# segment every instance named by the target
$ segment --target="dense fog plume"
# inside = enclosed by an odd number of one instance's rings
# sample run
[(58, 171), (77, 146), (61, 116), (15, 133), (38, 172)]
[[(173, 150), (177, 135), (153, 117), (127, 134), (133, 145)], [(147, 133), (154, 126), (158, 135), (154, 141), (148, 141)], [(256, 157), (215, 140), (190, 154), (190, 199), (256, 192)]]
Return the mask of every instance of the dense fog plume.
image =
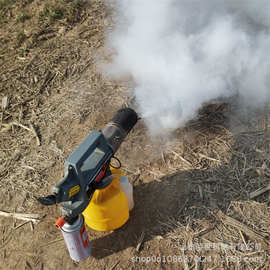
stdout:
[(238, 95), (242, 103), (254, 106), (259, 106), (270, 100), (270, 0), (204, 0), (107, 0), (116, 10), (116, 23), (112, 31), (108, 31), (107, 40), (107, 47), (114, 51), (112, 64), (106, 67), (106, 71), (116, 78), (124, 76), (132, 76), (135, 83), (134, 92), (139, 112), (145, 120), (152, 135), (166, 134), (175, 129), (194, 117), (202, 104), (216, 98)]

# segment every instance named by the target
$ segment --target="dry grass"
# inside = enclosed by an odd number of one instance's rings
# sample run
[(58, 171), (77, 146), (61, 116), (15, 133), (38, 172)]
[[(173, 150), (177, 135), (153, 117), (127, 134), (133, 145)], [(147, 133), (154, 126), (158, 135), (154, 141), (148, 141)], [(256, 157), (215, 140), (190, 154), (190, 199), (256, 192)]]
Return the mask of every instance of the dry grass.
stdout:
[(181, 221), (172, 220), (171, 223), (166, 224), (166, 226), (175, 228), (166, 236), (170, 239), (172, 247), (182, 249), (190, 259), (188, 262), (189, 266), (198, 264), (197, 260), (201, 259), (205, 268), (210, 269), (217, 267), (224, 269), (232, 269), (237, 266), (240, 269), (269, 269), (269, 207), (265, 204), (254, 202), (245, 202), (233, 201), (230, 204), (226, 215), (221, 212), (212, 211), (208, 218), (203, 220), (190, 220), (185, 224)]
[[(270, 154), (269, 141), (270, 137), (269, 128), (269, 106), (257, 111), (245, 111), (231, 100), (225, 103), (219, 102), (207, 105), (201, 109), (197, 119), (190, 122), (183, 128), (176, 131), (172, 138), (159, 138), (154, 142), (149, 142), (145, 137), (146, 131), (142, 123), (136, 127), (129, 142), (128, 150), (133, 151), (137, 146), (141, 154), (141, 159), (133, 168), (131, 163), (127, 170), (135, 180), (139, 177), (144, 183), (153, 180), (160, 181), (169, 180), (176, 176), (182, 177), (182, 172), (186, 172), (190, 191), (185, 202), (178, 210), (178, 214), (171, 217), (170, 221), (162, 222), (163, 229), (168, 232), (163, 241), (171, 253), (181, 257), (189, 256), (190, 261), (180, 264), (187, 269), (235, 269), (269, 269), (269, 256), (270, 233), (269, 220), (269, 193), (267, 187), (263, 193), (251, 200), (250, 195), (260, 188), (269, 186), (270, 168), (269, 158)], [(209, 245), (217, 243), (220, 247), (209, 250), (192, 248), (181, 253), (179, 246), (187, 247), (194, 244)], [(236, 245), (236, 249), (224, 246)], [(199, 262), (199, 258), (203, 258), (204, 262)], [(147, 251), (143, 254), (147, 257)]]
[[(0, 193), (2, 197), (0, 207), (7, 211), (27, 212), (36, 207), (34, 201), (35, 196), (47, 193), (52, 184), (61, 179), (64, 160), (91, 130), (102, 128), (116, 110), (124, 104), (133, 104), (128, 97), (128, 87), (125, 83), (111, 82), (100, 75), (96, 68), (97, 55), (103, 51), (104, 37), (103, 28), (108, 12), (103, 1), (47, 1), (40, 5), (35, 1), (19, 1), (5, 0), (0, 2), (1, 27), (0, 32), (0, 99), (3, 105), (0, 110)], [(245, 245), (257, 242), (263, 247), (258, 253), (255, 247), (251, 250), (231, 250), (212, 252), (218, 261), (204, 263), (206, 269), (217, 266), (224, 269), (232, 269), (232, 264), (228, 261), (221, 264), (222, 258), (236, 256), (262, 256), (265, 262), (239, 263), (238, 269), (269, 269), (269, 252), (267, 247), (269, 232), (269, 193), (265, 192), (253, 201), (249, 200), (249, 193), (269, 184), (270, 171), (269, 154), (269, 108), (252, 114), (235, 112), (233, 101), (220, 101), (204, 106), (196, 119), (174, 133), (171, 138), (157, 138), (153, 142), (147, 135), (147, 130), (141, 120), (123, 144), (118, 154), (128, 174), (137, 186), (154, 180), (161, 181), (184, 171), (189, 175), (190, 193), (185, 203), (164, 227), (169, 231), (164, 240), (172, 244), (169, 248), (179, 250), (179, 244), (186, 245), (191, 242), (206, 243), (239, 243)], [(209, 252), (186, 250), (184, 254), (208, 256)], [(199, 269), (201, 263), (192, 261), (182, 265)], [(242, 227), (221, 215), (219, 211), (241, 223)], [(41, 145), (37, 145), (37, 136)]]
[[(1, 1), (0, 10), (5, 16), (0, 28), (0, 62), (2, 68), (0, 72), (0, 99), (2, 103), (0, 110), (0, 187), (5, 189), (2, 195), (11, 198), (18, 192), (21, 202), (22, 211), (34, 201), (28, 199), (41, 192), (46, 192), (52, 182), (57, 181), (51, 177), (59, 177), (59, 173), (53, 173), (58, 164), (62, 165), (67, 155), (74, 147), (74, 141), (64, 146), (56, 136), (65, 121), (71, 122), (84, 118), (96, 109), (83, 106), (86, 96), (95, 96), (98, 90), (103, 87), (104, 82), (95, 70), (95, 59), (98, 49), (103, 45), (103, 33), (102, 29), (106, 11), (102, 1), (83, 1), (47, 1), (40, 4), (35, 1)], [(40, 20), (40, 13), (50, 16), (56, 8), (63, 9), (63, 17)], [(85, 83), (84, 87), (76, 83), (87, 70), (90, 75)], [(36, 145), (37, 138), (39, 138), (41, 145)], [(35, 133), (28, 130), (33, 128)], [(27, 14), (27, 18), (20, 14)], [(94, 101), (90, 106), (95, 106)], [(43, 10), (49, 10), (48, 14)], [(83, 80), (79, 80), (81, 85)]]
[[(220, 133), (214, 136), (218, 139), (211, 140), (212, 136), (211, 132), (206, 133), (200, 131), (205, 129), (200, 126), (204, 123), (200, 120), (194, 122), (198, 128), (197, 133), (204, 133), (204, 141), (208, 143), (202, 147), (202, 143), (197, 143), (198, 147), (189, 148), (191, 157), (197, 154), (197, 159), (186, 159), (190, 165), (189, 171), (191, 187), (191, 191), (185, 204), (178, 215), (169, 222), (163, 225), (169, 232), (167, 236), (171, 239), (174, 247), (186, 247), (185, 256), (189, 256), (190, 260), (187, 264), (194, 267), (199, 267), (200, 262), (195, 259), (203, 258), (202, 266), (208, 269), (218, 267), (225, 269), (232, 269), (236, 266), (240, 269), (269, 269), (270, 226), (269, 221), (269, 192), (265, 192), (251, 201), (249, 194), (261, 187), (269, 185), (269, 153), (269, 134), (268, 130), (269, 124), (268, 117), (269, 113), (267, 109), (257, 114), (256, 121), (254, 116), (246, 122), (240, 114), (231, 114), (230, 120), (238, 121), (237, 133), (232, 133), (236, 124), (229, 121), (230, 125), (219, 125)], [(203, 163), (203, 166), (198, 168), (198, 161), (202, 156), (202, 152), (208, 164)], [(209, 248), (213, 243), (218, 243), (219, 247)], [(216, 155), (210, 155), (211, 149), (215, 151)], [(236, 245), (236, 249), (232, 249), (229, 245)], [(223, 161), (218, 164), (215, 160)], [(194, 148), (198, 151), (194, 154)], [(216, 122), (214, 117), (212, 123)]]

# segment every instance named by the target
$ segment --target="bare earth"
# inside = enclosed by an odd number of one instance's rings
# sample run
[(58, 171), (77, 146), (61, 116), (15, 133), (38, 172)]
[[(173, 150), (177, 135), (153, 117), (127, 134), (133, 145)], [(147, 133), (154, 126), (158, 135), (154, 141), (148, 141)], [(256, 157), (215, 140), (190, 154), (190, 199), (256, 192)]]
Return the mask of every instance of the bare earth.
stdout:
[(158, 138), (150, 139), (143, 121), (139, 122), (122, 146), (117, 155), (122, 161), (123, 167), (134, 186), (135, 207), (128, 222), (120, 229), (113, 232), (101, 233), (88, 229), (93, 255), (84, 262), (77, 264), (70, 259), (60, 232), (53, 225), (61, 213), (59, 206), (45, 207), (38, 204), (35, 198), (48, 193), (52, 185), (62, 179), (64, 160), (86, 136), (92, 129), (101, 129), (119, 108), (133, 103), (130, 90), (125, 82), (113, 82), (99, 73), (96, 63), (110, 59), (104, 49), (104, 30), (113, 25), (114, 11), (101, 0), (30, 1), (0, 0), (0, 102), (0, 172), (0, 211), (11, 213), (40, 214), (42, 218), (38, 224), (9, 217), (0, 216), (0, 269), (197, 269), (270, 269), (269, 249), (270, 233), (269, 191), (254, 197), (252, 192), (268, 185), (270, 176), (269, 148), (270, 136), (269, 105), (254, 112), (240, 110), (236, 100), (216, 101), (203, 107), (196, 119), (174, 133), (171, 139)]

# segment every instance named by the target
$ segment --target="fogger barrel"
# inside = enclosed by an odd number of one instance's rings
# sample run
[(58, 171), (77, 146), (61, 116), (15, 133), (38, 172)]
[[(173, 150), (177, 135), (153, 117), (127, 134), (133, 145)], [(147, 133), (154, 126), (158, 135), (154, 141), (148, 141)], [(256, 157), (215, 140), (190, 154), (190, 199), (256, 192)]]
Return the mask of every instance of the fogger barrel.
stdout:
[[(96, 189), (89, 204), (83, 213), (87, 226), (98, 231), (111, 231), (119, 228), (125, 224), (129, 218), (129, 209), (128, 200), (121, 188), (119, 179), (126, 174), (121, 170), (110, 167), (111, 174), (108, 178), (104, 178), (102, 182), (101, 188)], [(106, 140), (111, 146), (114, 154), (115, 153), (126, 136), (137, 122), (137, 115), (132, 109), (123, 109), (118, 111), (111, 121), (106, 126), (103, 131), (103, 134)], [(111, 184), (104, 184), (106, 182)]]
[(119, 110), (118, 110), (114, 117), (112, 119), (105, 127), (103, 130), (103, 134), (106, 139), (111, 145), (114, 153), (116, 152), (127, 135), (131, 130), (134, 126), (138, 120), (138, 118), (137, 114), (133, 109), (129, 108), (124, 108)]

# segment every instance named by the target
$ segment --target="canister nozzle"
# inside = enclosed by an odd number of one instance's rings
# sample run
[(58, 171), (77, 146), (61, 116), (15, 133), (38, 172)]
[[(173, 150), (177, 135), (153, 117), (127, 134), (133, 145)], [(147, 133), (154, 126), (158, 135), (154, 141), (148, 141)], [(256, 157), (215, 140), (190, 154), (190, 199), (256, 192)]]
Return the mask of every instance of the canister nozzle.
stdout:
[(62, 228), (66, 222), (66, 220), (62, 217), (61, 217), (56, 221), (55, 226), (58, 228)]

